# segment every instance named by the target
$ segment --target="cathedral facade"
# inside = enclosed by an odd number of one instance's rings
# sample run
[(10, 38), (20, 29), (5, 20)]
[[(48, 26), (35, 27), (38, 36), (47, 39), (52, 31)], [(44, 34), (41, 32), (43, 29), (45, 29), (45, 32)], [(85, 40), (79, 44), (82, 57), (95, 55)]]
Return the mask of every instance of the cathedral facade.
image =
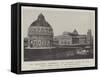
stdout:
[(93, 44), (92, 41), (93, 43), (93, 39), (92, 35), (91, 30), (88, 30), (87, 34), (85, 35), (79, 34), (77, 30), (76, 29), (72, 32), (63, 32), (63, 34), (58, 36), (54, 36), (54, 45), (59, 46), (67, 46), (80, 45), (88, 45)]

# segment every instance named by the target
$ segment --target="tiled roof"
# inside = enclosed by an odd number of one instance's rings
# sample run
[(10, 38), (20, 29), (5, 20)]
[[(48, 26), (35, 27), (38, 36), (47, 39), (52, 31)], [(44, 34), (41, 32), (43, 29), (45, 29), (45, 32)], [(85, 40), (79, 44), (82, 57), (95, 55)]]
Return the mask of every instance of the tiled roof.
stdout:
[(31, 26), (40, 26), (51, 27), (50, 25), (45, 19), (44, 15), (41, 13), (38, 17), (36, 21), (32, 22)]

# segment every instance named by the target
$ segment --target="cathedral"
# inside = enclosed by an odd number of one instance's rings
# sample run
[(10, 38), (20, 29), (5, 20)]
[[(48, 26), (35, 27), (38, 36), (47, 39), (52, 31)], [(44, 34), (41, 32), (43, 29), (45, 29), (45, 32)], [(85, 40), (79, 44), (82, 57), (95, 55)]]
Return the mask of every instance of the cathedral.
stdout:
[(88, 29), (87, 35), (82, 35), (77, 33), (79, 32), (75, 29), (73, 32), (63, 32), (63, 34), (58, 36), (54, 36), (53, 30), (50, 24), (48, 23), (43, 15), (44, 14), (40, 14), (35, 21), (32, 22), (28, 29), (28, 34), (26, 38), (24, 38), (24, 47), (27, 48), (49, 48), (59, 46), (66, 46), (81, 45), (88, 44), (92, 44), (93, 40), (92, 34), (90, 29), (89, 31)]

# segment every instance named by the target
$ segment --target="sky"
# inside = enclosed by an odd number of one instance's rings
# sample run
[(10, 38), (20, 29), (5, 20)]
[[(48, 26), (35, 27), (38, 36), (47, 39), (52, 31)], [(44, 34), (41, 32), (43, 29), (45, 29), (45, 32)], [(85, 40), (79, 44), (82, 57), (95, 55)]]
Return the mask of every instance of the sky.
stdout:
[(21, 10), (22, 20), (21, 18), (22, 24), (21, 22), (23, 35), (25, 37), (27, 37), (28, 29), (32, 22), (34, 22), (37, 18), (40, 13), (42, 13), (44, 16), (46, 20), (51, 26), (53, 28), (54, 36), (61, 35), (64, 31), (69, 32), (73, 32), (74, 28), (75, 29), (77, 30), (79, 34), (86, 34), (89, 28), (90, 30), (91, 28), (93, 37), (95, 33), (95, 12), (92, 10), (82, 10), (72, 9), (68, 9), (52, 8), (36, 7), (30, 7), (22, 6)]

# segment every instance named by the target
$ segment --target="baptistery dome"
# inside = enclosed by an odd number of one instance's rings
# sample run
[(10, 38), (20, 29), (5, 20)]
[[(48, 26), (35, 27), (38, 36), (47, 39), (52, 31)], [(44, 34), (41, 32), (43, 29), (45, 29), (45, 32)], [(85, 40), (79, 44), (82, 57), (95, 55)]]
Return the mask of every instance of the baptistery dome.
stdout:
[(30, 40), (29, 44), (30, 42), (30, 46), (31, 48), (38, 47), (43, 47), (41, 48), (46, 47), (52, 47), (53, 37), (53, 30), (49, 23), (46, 21), (44, 16), (42, 15), (44, 14), (40, 14), (37, 19), (36, 21), (35, 19), (34, 23), (33, 21), (28, 30), (28, 32), (29, 42)]

